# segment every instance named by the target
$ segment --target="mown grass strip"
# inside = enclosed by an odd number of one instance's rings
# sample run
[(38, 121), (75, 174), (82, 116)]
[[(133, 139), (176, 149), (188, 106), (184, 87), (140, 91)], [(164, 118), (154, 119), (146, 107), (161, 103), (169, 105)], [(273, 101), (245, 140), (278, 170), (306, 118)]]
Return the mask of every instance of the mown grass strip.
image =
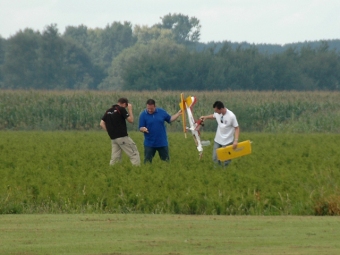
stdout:
[(318, 255), (339, 254), (340, 250), (338, 239), (340, 232), (340, 223), (336, 217), (269, 216), (265, 217), (243, 216), (207, 216), (124, 214), (75, 214), (69, 215), (40, 214), (36, 215), (4, 215), (0, 217), (0, 254), (75, 254), (148, 254), (236, 254), (240, 255), (257, 254), (299, 254)]

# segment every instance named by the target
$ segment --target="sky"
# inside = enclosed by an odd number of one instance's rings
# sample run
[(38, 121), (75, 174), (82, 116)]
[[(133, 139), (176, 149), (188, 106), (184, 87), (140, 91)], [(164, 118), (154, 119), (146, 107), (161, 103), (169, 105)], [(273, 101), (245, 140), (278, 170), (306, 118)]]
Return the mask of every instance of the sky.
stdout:
[(220, 42), (224, 41), (239, 42), (245, 42), (257, 44), (277, 44), (282, 45), (292, 43), (310, 41), (340, 39), (340, 0), (132, 0), (24, 0), (0, 0), (0, 36), (6, 39), (27, 28), (42, 32), (47, 25), (56, 24), (61, 35), (67, 26), (75, 26), (84, 25), (90, 28), (105, 28), (105, 26), (114, 22), (130, 22), (132, 26), (139, 25), (151, 26), (161, 22), (161, 17), (170, 14), (181, 14), (191, 17), (195, 17), (200, 21), (201, 27), (200, 42), (206, 43), (211, 41)]

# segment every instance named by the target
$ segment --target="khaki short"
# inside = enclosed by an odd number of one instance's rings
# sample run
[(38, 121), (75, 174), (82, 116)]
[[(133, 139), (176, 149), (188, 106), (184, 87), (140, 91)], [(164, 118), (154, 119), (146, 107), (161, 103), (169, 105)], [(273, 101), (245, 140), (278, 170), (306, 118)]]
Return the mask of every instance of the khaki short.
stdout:
[(112, 150), (110, 164), (111, 165), (121, 161), (122, 154), (122, 150), (123, 151), (127, 154), (130, 159), (131, 163), (134, 165), (140, 165), (140, 156), (136, 145), (133, 140), (130, 137), (126, 136), (124, 137), (118, 138), (111, 140), (112, 142)]

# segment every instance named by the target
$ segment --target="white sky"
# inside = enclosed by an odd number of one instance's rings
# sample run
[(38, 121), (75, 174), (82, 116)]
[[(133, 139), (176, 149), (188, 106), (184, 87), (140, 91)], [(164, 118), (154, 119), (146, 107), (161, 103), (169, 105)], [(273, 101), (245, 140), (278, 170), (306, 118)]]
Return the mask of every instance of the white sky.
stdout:
[(282, 44), (319, 40), (340, 39), (340, 0), (118, 0), (0, 0), (0, 34), (3, 38), (7, 38), (26, 28), (30, 28), (42, 32), (47, 25), (56, 23), (60, 33), (64, 32), (66, 26), (77, 26), (82, 24), (90, 28), (103, 28), (110, 23), (128, 21), (135, 25), (146, 25), (150, 26), (160, 22), (160, 18), (168, 14), (178, 13), (197, 18), (202, 26), (200, 42), (219, 41), (245, 42), (253, 43)]

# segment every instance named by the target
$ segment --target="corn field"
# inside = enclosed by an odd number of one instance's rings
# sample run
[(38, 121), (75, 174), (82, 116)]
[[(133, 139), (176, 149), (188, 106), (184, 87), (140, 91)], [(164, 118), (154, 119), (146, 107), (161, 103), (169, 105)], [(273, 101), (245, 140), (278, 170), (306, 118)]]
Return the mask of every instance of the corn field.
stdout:
[[(133, 106), (135, 121), (133, 125), (128, 125), (129, 131), (138, 130), (138, 119), (140, 112), (144, 109), (147, 99), (152, 98), (156, 101), (156, 106), (163, 108), (171, 114), (175, 113), (179, 110), (180, 91), (159, 91), (125, 92), (72, 91), (0, 90), (0, 130), (7, 130), (94, 130), (98, 130), (100, 120), (106, 110), (121, 97), (126, 97)], [(213, 113), (212, 105), (217, 100), (224, 102), (225, 106), (236, 114), (241, 130), (249, 132), (267, 132), (314, 133), (323, 132), (340, 133), (340, 92), (326, 92), (322, 91), (304, 92), (289, 91), (281, 92), (227, 91), (191, 91), (185, 92), (184, 96), (197, 96), (197, 102), (193, 110), (196, 118)], [(182, 131), (182, 124), (180, 119), (168, 126), (168, 131)], [(212, 121), (205, 124), (204, 131), (215, 131), (216, 123)]]

